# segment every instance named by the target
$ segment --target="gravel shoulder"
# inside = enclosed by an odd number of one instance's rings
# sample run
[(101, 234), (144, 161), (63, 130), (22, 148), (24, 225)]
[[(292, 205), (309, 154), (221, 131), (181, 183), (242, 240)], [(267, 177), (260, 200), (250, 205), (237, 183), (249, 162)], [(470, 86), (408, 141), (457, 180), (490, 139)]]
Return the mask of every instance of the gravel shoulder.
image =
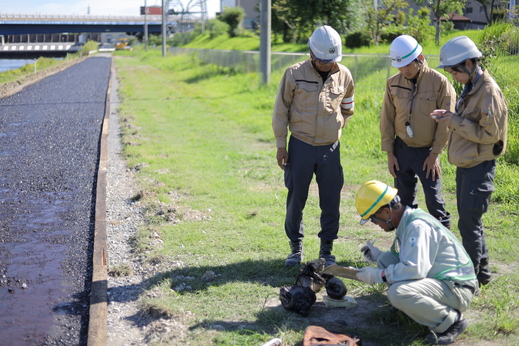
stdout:
[[(141, 320), (139, 313), (138, 299), (145, 285), (145, 279), (140, 260), (133, 252), (131, 245), (132, 238), (136, 235), (138, 228), (143, 225), (143, 209), (138, 202), (132, 202), (131, 198), (135, 195), (137, 184), (122, 155), (121, 132), (117, 110), (120, 103), (117, 91), (118, 87), (117, 76), (113, 69), (110, 108), (108, 142), (107, 186), (107, 237), (109, 245), (108, 260), (110, 273), (108, 283), (107, 341), (107, 345), (145, 345), (145, 328)], [(114, 276), (114, 269), (124, 267), (129, 269), (129, 275)]]
[[(143, 311), (139, 301), (142, 294), (153, 295), (153, 290), (144, 291), (150, 287), (148, 279), (161, 270), (158, 265), (150, 264), (145, 254), (136, 254), (132, 246), (132, 242), (139, 229), (146, 225), (144, 206), (138, 201), (131, 200), (140, 189), (133, 170), (128, 167), (122, 153), (121, 132), (121, 125), (117, 111), (119, 105), (117, 73), (115, 68), (112, 72), (112, 88), (111, 93), (108, 138), (107, 188), (106, 212), (108, 248), (108, 263), (109, 267), (108, 286), (107, 331), (107, 345), (113, 346), (142, 345), (159, 342), (164, 334), (173, 333), (184, 330), (186, 326), (180, 326), (177, 321), (155, 317), (151, 314)], [(149, 239), (154, 244), (160, 247), (160, 239)]]

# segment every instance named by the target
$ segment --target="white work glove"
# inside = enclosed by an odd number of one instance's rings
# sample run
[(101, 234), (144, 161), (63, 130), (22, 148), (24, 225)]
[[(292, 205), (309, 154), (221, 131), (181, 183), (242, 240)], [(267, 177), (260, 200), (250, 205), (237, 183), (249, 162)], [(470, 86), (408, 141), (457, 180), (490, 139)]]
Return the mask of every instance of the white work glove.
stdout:
[(366, 243), (360, 250), (363, 254), (364, 259), (369, 262), (373, 262), (377, 261), (378, 257), (384, 252), (380, 250), (380, 249), (373, 245), (375, 242), (375, 240), (371, 242), (368, 240)]
[(383, 283), (382, 274), (382, 269), (378, 269), (371, 267), (365, 267), (361, 269), (361, 271), (356, 274), (357, 278), (364, 283), (372, 285), (376, 283)]

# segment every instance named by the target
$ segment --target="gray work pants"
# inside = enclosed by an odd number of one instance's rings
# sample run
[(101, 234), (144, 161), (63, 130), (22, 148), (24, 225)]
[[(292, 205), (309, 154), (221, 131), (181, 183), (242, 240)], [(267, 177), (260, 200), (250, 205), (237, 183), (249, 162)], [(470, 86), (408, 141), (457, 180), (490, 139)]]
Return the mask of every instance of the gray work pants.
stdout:
[[(473, 280), (468, 282), (463, 286), (452, 281), (446, 280), (439, 280), (431, 278), (424, 278), (422, 279), (397, 282), (389, 285), (387, 296), (392, 305), (403, 312), (419, 324), (424, 325), (436, 333), (443, 333), (455, 322), (459, 312), (463, 312), (467, 310), (474, 296), (474, 293), (478, 286), (477, 280)], [(395, 265), (400, 262), (399, 257), (390, 252), (384, 252), (377, 261), (377, 264), (380, 269), (384, 269), (391, 265)]]
[(314, 173), (315, 174), (319, 192), (319, 205), (321, 210), (320, 221), (321, 229), (317, 236), (324, 240), (333, 240), (337, 238), (340, 215), (339, 211), (341, 190), (344, 183), (343, 171), (340, 162), (340, 145), (339, 141), (331, 145), (319, 146), (313, 146), (305, 143), (291, 136), (289, 141), (288, 152), (288, 162), (284, 172), (285, 184), (288, 190), (286, 209), (285, 230), (287, 237), (294, 242), (302, 240), (304, 236), (303, 217), (303, 211), (308, 197), (309, 189)]

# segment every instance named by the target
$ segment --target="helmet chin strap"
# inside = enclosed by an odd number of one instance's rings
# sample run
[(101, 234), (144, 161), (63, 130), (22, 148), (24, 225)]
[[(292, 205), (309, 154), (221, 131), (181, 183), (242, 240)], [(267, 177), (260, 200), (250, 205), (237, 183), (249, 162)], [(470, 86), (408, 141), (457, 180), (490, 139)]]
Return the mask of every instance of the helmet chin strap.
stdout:
[[(392, 231), (396, 229), (392, 223), (392, 203), (389, 203), (390, 214), (390, 218), (386, 221), (384, 222), (389, 226), (389, 230)], [(393, 203), (398, 204), (396, 203), (400, 203), (400, 196), (397, 195), (393, 200)]]
[(469, 75), (469, 81), (472, 82), (472, 75), (474, 71), (475, 71), (478, 66), (477, 64), (473, 64), (471, 71), (468, 70), (465, 65), (459, 65), (459, 66), (463, 71)]

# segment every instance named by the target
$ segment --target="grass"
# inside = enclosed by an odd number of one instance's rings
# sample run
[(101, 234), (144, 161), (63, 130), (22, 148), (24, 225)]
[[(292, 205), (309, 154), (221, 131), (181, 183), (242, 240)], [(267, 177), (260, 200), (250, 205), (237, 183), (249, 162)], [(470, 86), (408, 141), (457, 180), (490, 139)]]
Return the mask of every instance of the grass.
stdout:
[[(178, 328), (155, 335), (152, 344), (227, 345), (259, 345), (274, 337), (281, 337), (284, 345), (300, 345), (304, 330), (309, 324), (322, 325), (336, 332), (358, 335), (373, 345), (421, 345), (426, 330), (403, 315), (390, 313), (384, 285), (369, 286), (345, 279), (349, 296), (355, 297), (363, 308), (329, 310), (315, 305), (307, 319), (278, 307), (279, 288), (293, 283), (298, 269), (283, 266), (289, 248), (283, 229), (286, 192), (281, 171), (276, 165), (274, 140), (271, 128), (271, 113), (281, 72), (273, 71), (270, 85), (260, 86), (257, 74), (234, 74), (228, 69), (200, 63), (184, 56), (161, 58), (159, 51), (136, 51), (122, 53), (133, 58), (116, 59), (122, 100), (119, 112), (122, 119), (124, 151), (129, 167), (139, 167), (140, 190), (134, 197), (146, 205), (148, 223), (136, 238), (136, 249), (144, 256), (152, 274), (147, 278), (148, 288), (141, 298), (142, 312), (177, 323)], [(501, 160), (497, 170), (498, 190), (510, 190), (502, 197), (493, 201), (484, 219), (495, 282), (484, 289), (466, 314), (472, 323), (461, 338), (465, 344), (478, 345), (518, 345), (519, 304), (516, 248), (519, 244), (517, 204), (504, 197), (515, 193), (518, 185), (517, 166), (502, 164)], [(377, 115), (381, 100), (370, 85), (380, 76), (368, 75), (356, 84), (356, 113), (346, 127), (341, 140), (341, 155), (346, 181), (342, 194), (340, 232), (334, 249), (339, 265), (364, 266), (358, 247), (368, 239), (378, 239), (382, 248), (388, 249), (393, 237), (372, 226), (359, 227), (353, 197), (362, 182), (375, 178), (391, 184), (384, 156), (380, 151)], [(305, 212), (305, 252), (307, 261), (318, 256), (319, 212), (317, 190), (313, 183)], [(455, 221), (454, 168), (443, 161), (445, 189), (444, 196)], [(151, 235), (157, 233), (163, 241), (163, 247), (152, 246)]]

